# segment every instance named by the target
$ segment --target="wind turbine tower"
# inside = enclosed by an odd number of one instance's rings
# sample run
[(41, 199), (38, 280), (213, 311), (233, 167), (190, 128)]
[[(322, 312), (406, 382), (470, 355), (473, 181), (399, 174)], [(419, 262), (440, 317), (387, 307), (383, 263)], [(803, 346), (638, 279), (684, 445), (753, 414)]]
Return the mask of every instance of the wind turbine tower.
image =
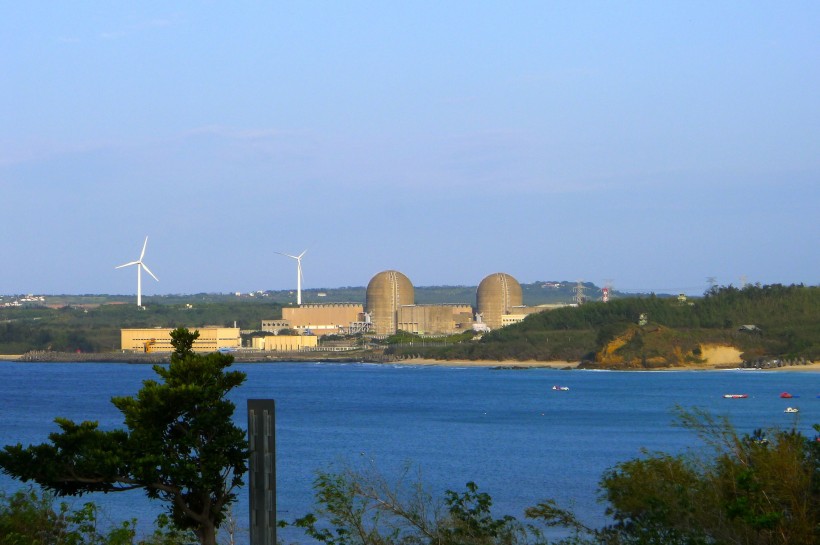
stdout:
[(301, 260), (307, 251), (305, 249), (302, 253), (297, 256), (276, 252), (277, 254), (294, 259), (297, 263), (297, 305), (301, 306), (301, 291), (302, 281), (303, 277), (302, 272)]
[(115, 269), (136, 265), (137, 267), (137, 304), (138, 308), (142, 308), (141, 299), (141, 272), (143, 269), (152, 277), (157, 281), (159, 281), (158, 279), (143, 262), (143, 260), (146, 250), (148, 237), (146, 236), (142, 250), (139, 259), (116, 267)]

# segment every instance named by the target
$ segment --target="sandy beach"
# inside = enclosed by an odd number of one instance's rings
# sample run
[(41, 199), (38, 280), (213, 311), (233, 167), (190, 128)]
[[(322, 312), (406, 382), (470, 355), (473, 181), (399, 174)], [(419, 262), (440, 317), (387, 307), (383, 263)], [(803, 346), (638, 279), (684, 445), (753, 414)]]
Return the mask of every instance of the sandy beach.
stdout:
[[(393, 364), (422, 365), (431, 365), (457, 367), (474, 367), (527, 368), (576, 369), (580, 362), (553, 361), (504, 361), (488, 360), (466, 361), (436, 360), (424, 359), (409, 359), (396, 362)], [(711, 363), (692, 365), (688, 365), (684, 367), (672, 367), (651, 369), (651, 371), (698, 370), (725, 370), (734, 368), (732, 362), (724, 362), (720, 363)], [(815, 362), (810, 364), (790, 366), (769, 369), (749, 370), (764, 372), (820, 372), (820, 362)]]
[[(656, 368), (651, 371), (680, 370), (723, 370), (735, 368), (739, 368), (742, 362), (741, 351), (734, 347), (721, 345), (706, 345), (702, 347), (702, 363), (676, 367)], [(503, 361), (489, 360), (467, 361), (452, 361), (421, 359), (411, 359), (398, 362), (407, 364), (422, 365), (488, 367), (573, 369), (579, 366), (580, 362), (554, 361)], [(797, 365), (766, 369), (760, 369), (760, 371), (815, 372), (820, 372), (820, 362), (816, 362), (806, 365)]]
[[(507, 360), (475, 360), (471, 361), (457, 360), (441, 360), (418, 358), (413, 358), (390, 362), (391, 364), (408, 365), (423, 365), (457, 367), (474, 367), (519, 368), (524, 369), (531, 368), (574, 369), (578, 367), (580, 362), (565, 361)], [(739, 350), (727, 347), (722, 347), (704, 351), (704, 364), (692, 364), (680, 367), (655, 368), (651, 371), (692, 370), (721, 370), (732, 369), (740, 366)], [(820, 361), (804, 365), (798, 365), (758, 370), (773, 372), (820, 372)], [(14, 361), (20, 359), (20, 355), (0, 355), (0, 361)]]

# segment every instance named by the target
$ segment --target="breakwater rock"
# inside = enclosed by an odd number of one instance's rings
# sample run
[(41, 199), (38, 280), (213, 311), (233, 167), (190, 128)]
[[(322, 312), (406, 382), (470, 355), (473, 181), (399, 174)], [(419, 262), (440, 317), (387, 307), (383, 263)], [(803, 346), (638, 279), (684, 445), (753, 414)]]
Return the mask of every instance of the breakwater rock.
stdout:
[[(370, 352), (364, 351), (354, 354), (348, 353), (312, 351), (308, 353), (302, 352), (282, 352), (274, 354), (256, 351), (252, 352), (235, 351), (231, 353), (236, 363), (292, 362), (349, 363), (388, 363), (397, 361), (397, 357), (374, 351)], [(168, 363), (170, 359), (170, 353), (133, 353), (113, 352), (107, 353), (40, 351), (30, 351), (11, 361), (25, 362), (98, 363), (122, 363), (149, 364)]]
[(163, 363), (168, 363), (171, 354), (165, 353), (87, 353), (48, 351), (31, 351), (22, 355), (15, 361), (26, 362), (45, 362), (92, 363), (96, 362), (101, 363), (144, 363), (148, 364)]

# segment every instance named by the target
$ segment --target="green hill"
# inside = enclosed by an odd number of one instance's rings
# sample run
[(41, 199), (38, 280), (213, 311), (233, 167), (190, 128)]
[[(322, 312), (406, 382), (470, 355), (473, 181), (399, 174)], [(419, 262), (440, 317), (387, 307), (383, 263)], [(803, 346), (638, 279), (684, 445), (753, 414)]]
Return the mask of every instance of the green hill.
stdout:
[[(628, 337), (610, 356), (618, 356), (624, 366), (656, 366), (679, 365), (698, 361), (700, 347), (705, 344), (722, 344), (734, 346), (742, 350), (744, 359), (770, 357), (820, 359), (820, 287), (770, 285), (759, 286), (715, 288), (700, 299), (680, 302), (676, 298), (644, 297), (625, 298), (603, 303), (589, 303), (576, 308), (564, 308), (532, 315), (520, 323), (491, 332), (478, 341), (428, 350), (424, 356), (448, 359), (532, 360), (548, 361), (557, 360), (598, 362), (611, 364), (617, 360), (601, 362), (601, 355), (617, 338)], [(647, 322), (639, 326), (642, 314)]]

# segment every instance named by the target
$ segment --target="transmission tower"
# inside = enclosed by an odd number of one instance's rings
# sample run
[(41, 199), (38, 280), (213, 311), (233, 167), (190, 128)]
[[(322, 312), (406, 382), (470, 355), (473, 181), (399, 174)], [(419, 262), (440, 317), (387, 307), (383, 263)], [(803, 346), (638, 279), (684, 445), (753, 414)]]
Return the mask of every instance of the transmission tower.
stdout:
[(603, 294), (602, 295), (602, 302), (607, 303), (610, 297), (612, 294), (612, 279), (604, 279), (605, 286), (602, 290)]
[(572, 289), (575, 293), (575, 303), (580, 306), (585, 301), (584, 292), (585, 287), (583, 284), (583, 280), (578, 280), (576, 286)]

